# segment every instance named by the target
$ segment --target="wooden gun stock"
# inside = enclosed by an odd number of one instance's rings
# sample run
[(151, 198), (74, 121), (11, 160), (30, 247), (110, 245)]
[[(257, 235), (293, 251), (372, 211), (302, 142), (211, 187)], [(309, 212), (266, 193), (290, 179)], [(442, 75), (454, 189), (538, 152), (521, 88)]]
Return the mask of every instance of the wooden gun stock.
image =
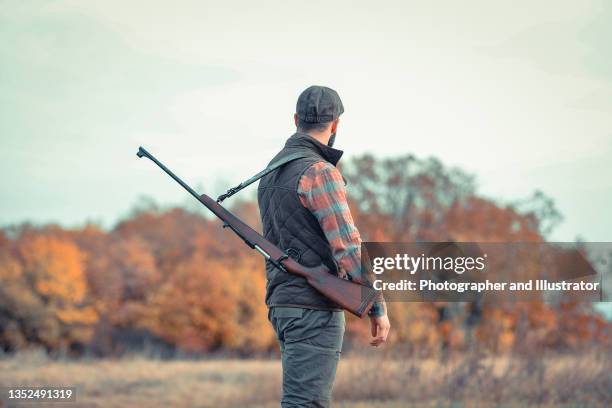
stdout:
[(278, 268), (286, 272), (298, 275), (306, 279), (309, 284), (325, 296), (346, 310), (361, 318), (368, 313), (373, 304), (377, 292), (370, 287), (337, 277), (329, 272), (328, 268), (323, 265), (316, 267), (305, 267), (286, 255), (283, 251), (254, 230), (207, 195), (201, 195), (196, 192), (146, 150), (140, 146), (137, 156), (149, 158), (219, 218), (224, 222), (224, 227), (229, 227), (250, 247), (257, 250), (270, 262)]
[(309, 284), (325, 296), (339, 305), (346, 310), (361, 318), (366, 315), (372, 306), (376, 293), (372, 288), (343, 279), (329, 273), (328, 268), (323, 265), (312, 268), (304, 267), (290, 258), (282, 262), (286, 270), (291, 273), (302, 276), (307, 280)]

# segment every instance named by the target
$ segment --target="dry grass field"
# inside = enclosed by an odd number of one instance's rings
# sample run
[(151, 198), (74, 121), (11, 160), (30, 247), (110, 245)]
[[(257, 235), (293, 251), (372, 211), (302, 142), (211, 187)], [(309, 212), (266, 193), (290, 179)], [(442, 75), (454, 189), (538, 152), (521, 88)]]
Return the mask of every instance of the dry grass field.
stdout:
[[(516, 407), (534, 406), (545, 407), (612, 407), (612, 367), (609, 350), (578, 356), (545, 356), (533, 358), (471, 356), (451, 358), (443, 362), (433, 359), (416, 359), (360, 353), (347, 356), (341, 363), (334, 391), (335, 406), (349, 408), (450, 407), (493, 406)], [(0, 386), (29, 385), (64, 385), (77, 387), (77, 402), (62, 405), (69, 407), (277, 407), (281, 375), (279, 362), (272, 360), (232, 360), (162, 361), (137, 357), (118, 360), (50, 361), (44, 355), (34, 353), (0, 359)], [(27, 406), (63, 406), (59, 404), (28, 404)]]

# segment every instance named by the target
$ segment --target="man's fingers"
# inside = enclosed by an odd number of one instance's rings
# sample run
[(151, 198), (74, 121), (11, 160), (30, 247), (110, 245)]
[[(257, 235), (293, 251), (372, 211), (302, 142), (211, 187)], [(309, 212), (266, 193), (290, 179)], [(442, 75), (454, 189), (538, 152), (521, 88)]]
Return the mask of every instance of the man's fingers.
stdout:
[(373, 320), (372, 325), (372, 334), (373, 338), (370, 342), (370, 344), (374, 346), (378, 346), (380, 343), (382, 339), (381, 338), (381, 328), (379, 324)]
[(385, 343), (390, 330), (390, 326), (388, 318), (385, 316), (381, 316), (383, 317), (372, 318), (371, 323), (371, 333), (373, 338), (370, 342), (371, 345), (376, 347), (383, 343)]
[(379, 337), (376, 337), (369, 343), (373, 346), (378, 346), (386, 341), (386, 339), (381, 336), (377, 336)]
[(385, 343), (389, 332), (390, 327), (383, 327), (379, 325), (376, 325), (376, 334), (373, 335), (374, 339), (371, 340), (370, 344), (374, 346), (378, 346), (383, 343)]
[(371, 340), (370, 344), (374, 346), (377, 346), (385, 342), (387, 337), (388, 331), (389, 330), (385, 328), (380, 326), (381, 325), (376, 325), (376, 333), (372, 335), (375, 337)]

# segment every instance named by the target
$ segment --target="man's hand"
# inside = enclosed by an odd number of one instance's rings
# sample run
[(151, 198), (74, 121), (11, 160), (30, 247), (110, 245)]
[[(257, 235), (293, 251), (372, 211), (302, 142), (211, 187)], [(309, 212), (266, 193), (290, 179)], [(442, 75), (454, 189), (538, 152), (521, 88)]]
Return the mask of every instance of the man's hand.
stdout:
[(378, 317), (370, 317), (371, 325), (371, 333), (373, 337), (370, 343), (372, 346), (377, 347), (385, 342), (386, 342), (387, 337), (390, 330), (390, 322), (386, 313), (382, 316)]

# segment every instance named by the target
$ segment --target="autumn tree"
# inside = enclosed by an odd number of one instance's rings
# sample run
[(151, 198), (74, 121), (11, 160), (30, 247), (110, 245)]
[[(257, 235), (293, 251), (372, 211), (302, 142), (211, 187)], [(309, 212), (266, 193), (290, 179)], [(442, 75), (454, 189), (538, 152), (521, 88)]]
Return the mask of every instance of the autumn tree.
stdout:
[(65, 349), (85, 344), (91, 336), (90, 326), (98, 319), (95, 310), (86, 302), (87, 286), (84, 270), (84, 255), (74, 243), (45, 235), (33, 236), (23, 236), (13, 247), (3, 245), (0, 263), (0, 279), (2, 279), (2, 314), (5, 337), (3, 347), (8, 349), (21, 348), (30, 344), (38, 344), (51, 349)]

